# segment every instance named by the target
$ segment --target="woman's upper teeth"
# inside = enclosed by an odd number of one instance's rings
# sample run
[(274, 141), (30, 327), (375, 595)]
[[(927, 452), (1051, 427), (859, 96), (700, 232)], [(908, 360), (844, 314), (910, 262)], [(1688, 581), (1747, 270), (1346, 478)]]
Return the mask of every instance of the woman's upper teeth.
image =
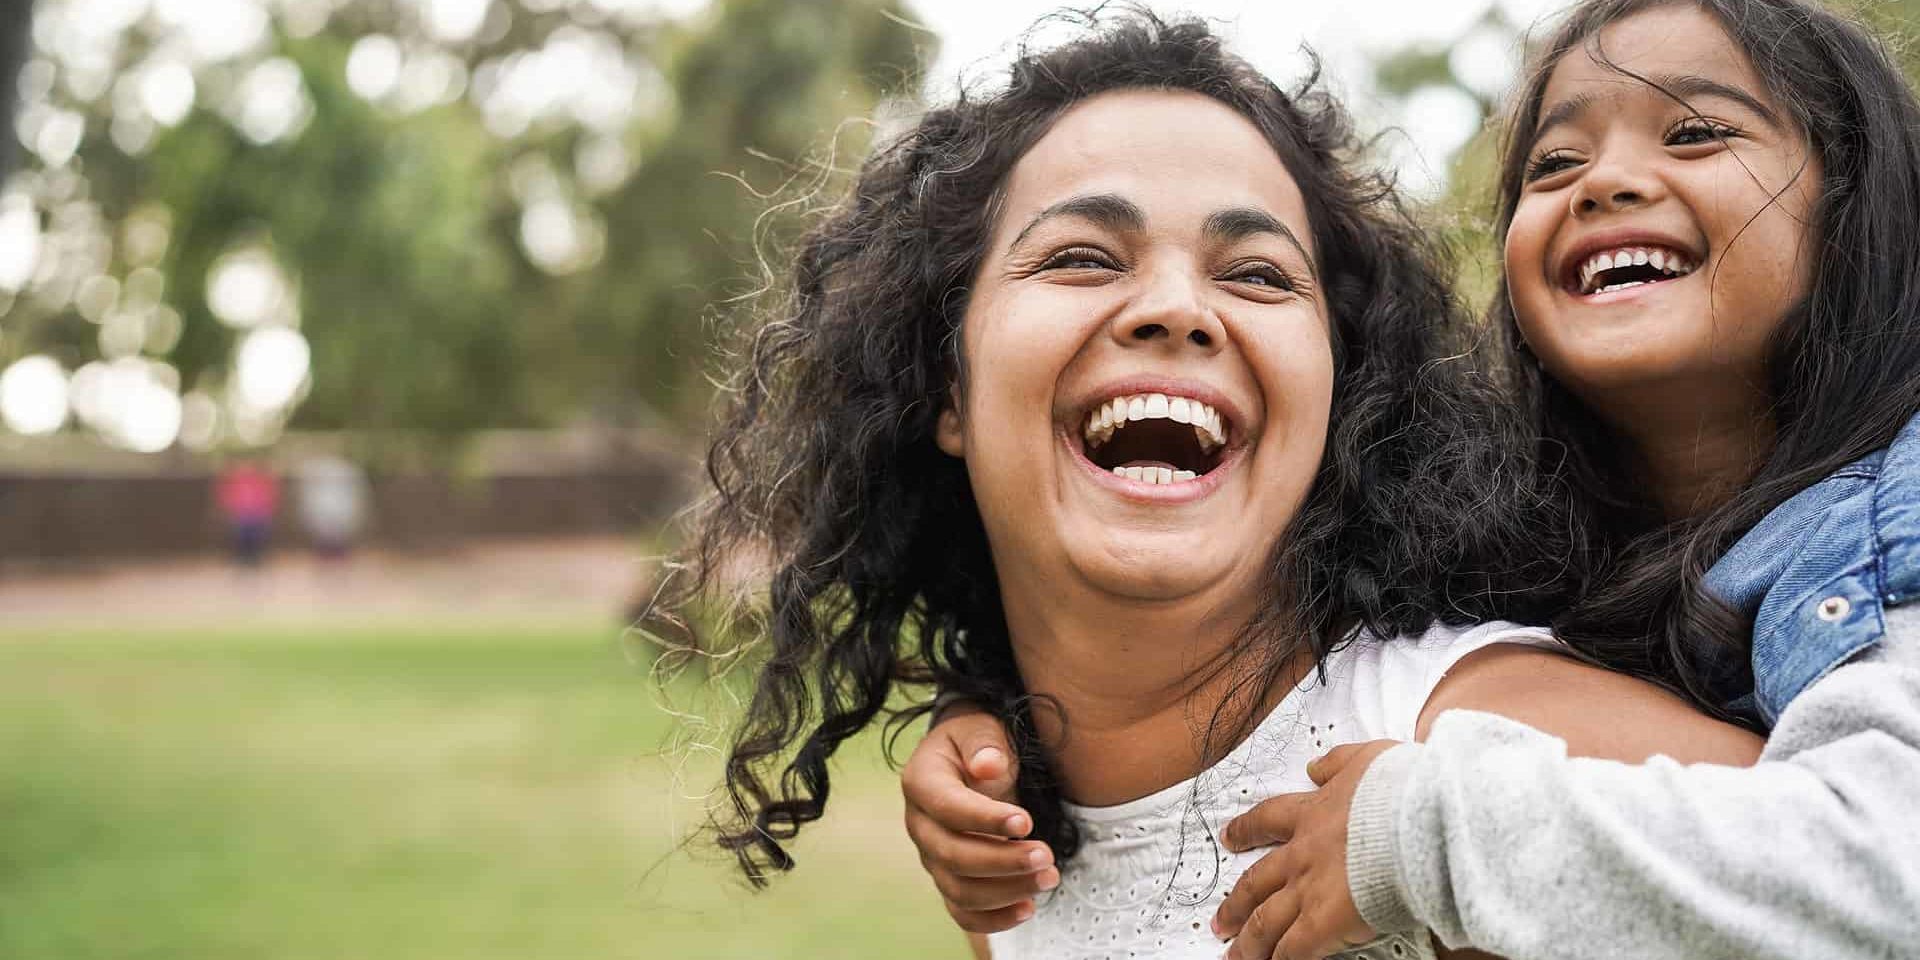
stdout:
[(1660, 247), (1640, 246), (1615, 248), (1598, 252), (1587, 258), (1580, 266), (1580, 288), (1582, 293), (1596, 293), (1596, 280), (1601, 273), (1607, 270), (1639, 265), (1652, 267), (1667, 275), (1677, 277), (1690, 273), (1697, 267), (1686, 254)]
[(1150, 419), (1167, 419), (1192, 425), (1203, 452), (1210, 452), (1226, 443), (1226, 435), (1221, 415), (1210, 405), (1194, 399), (1157, 393), (1147, 393), (1117, 397), (1096, 406), (1090, 414), (1084, 427), (1084, 438), (1092, 446), (1103, 444), (1129, 422)]

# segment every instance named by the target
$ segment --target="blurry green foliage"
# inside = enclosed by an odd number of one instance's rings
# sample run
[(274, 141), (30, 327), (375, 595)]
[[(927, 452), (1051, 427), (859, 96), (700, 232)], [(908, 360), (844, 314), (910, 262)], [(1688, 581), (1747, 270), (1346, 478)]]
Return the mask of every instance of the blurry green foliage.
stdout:
[[(605, 33), (649, 82), (624, 129), (597, 132), (571, 120), (538, 119), (518, 133), (491, 129), (475, 95), (412, 111), (369, 102), (349, 87), (347, 62), (357, 40), (371, 33), (390, 35), (409, 51), (436, 45), (410, 6), (348, 0), (319, 31), (297, 37), (276, 17), (265, 56), (285, 56), (297, 64), (313, 111), (299, 135), (262, 145), (243, 135), (219, 107), (244, 71), (244, 62), (195, 68), (199, 96), (192, 114), (131, 154), (106, 134), (124, 97), (75, 98), (60, 76), (50, 105), (86, 116), (87, 133), (72, 164), (112, 237), (131, 214), (164, 208), (172, 223), (164, 261), (165, 301), (185, 319), (178, 343), (147, 354), (178, 369), (181, 389), (221, 394), (241, 333), (220, 322), (207, 305), (208, 269), (239, 243), (268, 249), (297, 287), (300, 331), (311, 345), (311, 385), (292, 415), (292, 426), (437, 438), (449, 447), (475, 428), (555, 425), (587, 418), (599, 422), (697, 422), (707, 409), (707, 324), (717, 304), (759, 282), (752, 242), (756, 221), (771, 205), (762, 192), (815, 168), (835, 131), (842, 162), (866, 147), (870, 118), (888, 98), (913, 96), (934, 41), (905, 17), (900, 0), (719, 0), (682, 20), (582, 25), (576, 6), (498, 1), (492, 11), (505, 28), (441, 48), (461, 60), (477, 86), (484, 69), (548, 42), (561, 31)], [(0, 306), (0, 366), (28, 353), (51, 352), (70, 370), (102, 356), (96, 329), (70, 302), (24, 295)], [(574, 269), (542, 269), (522, 240), (527, 170), (546, 171), (547, 192), (574, 209), (600, 254)], [(631, 173), (609, 190), (582, 183), (578, 157), (596, 136), (610, 138), (630, 161)], [(121, 39), (119, 70), (135, 66), (159, 41), (135, 25)], [(105, 273), (123, 278), (133, 266), (118, 243)], [(29, 154), (27, 176), (49, 174)]]

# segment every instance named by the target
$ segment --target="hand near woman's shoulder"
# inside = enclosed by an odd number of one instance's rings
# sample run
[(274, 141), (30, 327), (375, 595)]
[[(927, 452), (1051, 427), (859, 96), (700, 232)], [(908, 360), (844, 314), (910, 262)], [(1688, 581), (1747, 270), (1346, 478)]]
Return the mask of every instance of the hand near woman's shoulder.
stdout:
[(1043, 842), (1019, 840), (1033, 828), (1030, 815), (1012, 802), (1016, 773), (1004, 729), (993, 716), (963, 704), (946, 710), (911, 755), (901, 774), (906, 828), (956, 924), (972, 934), (1004, 931), (1033, 916), (1035, 895), (1060, 883), (1052, 854)]
[[(1756, 761), (1765, 741), (1750, 731), (1702, 715), (1677, 696), (1657, 686), (1534, 647), (1496, 645), (1467, 656), (1439, 684), (1421, 713), (1417, 736), (1424, 739), (1435, 718), (1449, 709), (1471, 709), (1504, 715), (1566, 740), (1569, 754), (1638, 763), (1660, 753), (1679, 761), (1747, 765)], [(1215, 933), (1234, 939), (1229, 957), (1319, 958), (1375, 937), (1352, 899), (1347, 869), (1348, 827), (1352, 804), (1365, 773), (1394, 740), (1341, 746), (1308, 766), (1319, 791), (1270, 798), (1228, 824), (1222, 840), (1233, 851), (1281, 843), (1243, 875), (1215, 917)]]

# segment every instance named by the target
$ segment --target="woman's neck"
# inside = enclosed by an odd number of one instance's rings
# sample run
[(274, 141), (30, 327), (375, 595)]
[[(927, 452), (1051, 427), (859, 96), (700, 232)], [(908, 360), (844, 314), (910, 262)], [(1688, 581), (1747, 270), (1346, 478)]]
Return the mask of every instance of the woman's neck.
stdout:
[(1227, 744), (1205, 742), (1216, 712), (1229, 724), (1250, 709), (1263, 712), (1274, 700), (1269, 690), (1246, 691), (1229, 704), (1245, 665), (1233, 661), (1234, 644), (1252, 608), (1224, 610), (1195, 604), (1108, 603), (1101, 609), (1074, 609), (1057, 599), (1025, 604), (1009, 597), (1008, 623), (1016, 660), (1028, 691), (1043, 698), (1033, 706), (1034, 723), (1067, 798), (1082, 805), (1103, 806), (1135, 799), (1197, 775)]

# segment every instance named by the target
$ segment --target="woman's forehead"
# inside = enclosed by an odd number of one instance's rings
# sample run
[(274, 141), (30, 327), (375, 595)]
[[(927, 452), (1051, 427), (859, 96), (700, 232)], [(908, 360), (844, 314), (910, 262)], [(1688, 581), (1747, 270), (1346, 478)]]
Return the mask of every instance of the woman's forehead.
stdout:
[(1017, 230), (1039, 212), (1077, 195), (1108, 194), (1124, 197), (1144, 211), (1150, 225), (1190, 220), (1197, 224), (1218, 209), (1233, 207), (1263, 210), (1305, 236), (1308, 221), (1300, 188), (1264, 135), (1244, 115), (1212, 98), (1184, 91), (1126, 90), (1095, 96), (1067, 110), (1014, 167), (1008, 182), (1001, 226)]

